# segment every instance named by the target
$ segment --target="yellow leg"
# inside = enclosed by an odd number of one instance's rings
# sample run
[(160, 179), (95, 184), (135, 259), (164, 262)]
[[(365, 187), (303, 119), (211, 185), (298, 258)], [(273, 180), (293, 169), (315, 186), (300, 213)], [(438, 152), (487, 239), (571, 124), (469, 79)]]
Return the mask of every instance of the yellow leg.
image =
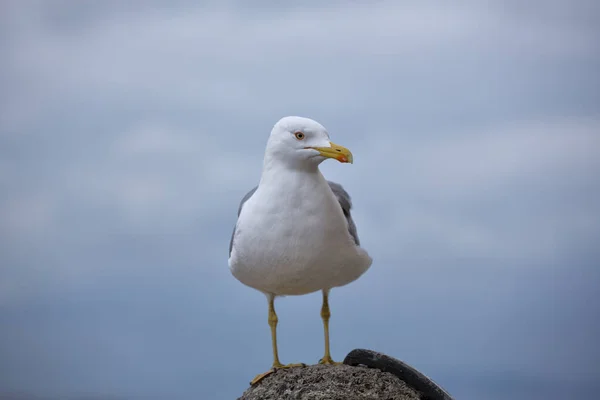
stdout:
[(306, 366), (305, 364), (301, 363), (282, 365), (279, 359), (277, 343), (277, 338), (276, 329), (278, 322), (278, 318), (274, 306), (274, 295), (269, 295), (269, 308), (268, 321), (271, 331), (272, 346), (273, 356), (273, 361), (272, 368), (268, 371), (264, 373), (258, 375), (250, 382), (251, 386), (259, 382), (267, 376), (273, 373), (278, 369), (295, 367)]
[(323, 301), (321, 311), (321, 317), (323, 321), (324, 330), (325, 346), (325, 353), (323, 357), (318, 363), (323, 364), (338, 365), (343, 363), (340, 362), (334, 362), (330, 354), (329, 331), (329, 320), (331, 315), (328, 302), (328, 298), (329, 290), (323, 290)]
[(275, 311), (274, 304), (274, 296), (270, 296), (269, 299), (268, 322), (270, 327), (271, 333), (272, 345), (273, 359), (273, 363), (272, 368), (280, 368), (283, 366), (280, 362), (278, 354), (277, 338), (277, 334), (276, 329), (278, 322), (278, 317)]

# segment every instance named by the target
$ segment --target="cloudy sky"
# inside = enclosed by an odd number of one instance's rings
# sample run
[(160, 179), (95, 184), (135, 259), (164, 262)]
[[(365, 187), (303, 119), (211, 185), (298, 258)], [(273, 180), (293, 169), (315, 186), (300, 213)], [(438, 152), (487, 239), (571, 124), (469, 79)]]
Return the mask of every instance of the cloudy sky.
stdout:
[[(13, 394), (44, 399), (80, 399), (89, 396), (116, 399), (231, 399), (241, 394), (252, 377), (270, 367), (271, 355), (265, 296), (235, 281), (227, 267), (228, 244), (239, 200), (259, 179), (264, 147), (272, 125), (283, 115), (300, 115), (316, 119), (328, 128), (333, 140), (353, 150), (355, 164), (323, 163), (326, 178), (342, 183), (352, 195), (361, 242), (375, 260), (372, 269), (358, 281), (332, 292), (332, 352), (337, 360), (356, 347), (374, 349), (406, 361), (437, 381), (458, 399), (542, 399), (589, 398), (600, 389), (600, 302), (595, 294), (600, 284), (600, 45), (600, 7), (593, 0), (418, 2), (360, 1), (309, 2), (289, 8), (267, 0), (253, 3), (172, 1), (103, 2), (16, 0), (0, 4), (0, 347), (0, 397)], [(319, 293), (278, 300), (281, 361), (315, 363), (323, 352)]]

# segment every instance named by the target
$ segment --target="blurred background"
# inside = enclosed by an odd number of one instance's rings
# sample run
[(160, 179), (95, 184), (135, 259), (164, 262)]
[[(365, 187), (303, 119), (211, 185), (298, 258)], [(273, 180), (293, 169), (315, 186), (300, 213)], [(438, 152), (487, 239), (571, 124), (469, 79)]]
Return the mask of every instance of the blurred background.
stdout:
[[(327, 127), (334, 141), (353, 150), (355, 164), (323, 163), (326, 178), (342, 183), (352, 196), (359, 235), (375, 264), (360, 280), (332, 292), (332, 353), (340, 361), (352, 348), (370, 348), (404, 360), (432, 378), (460, 400), (592, 398), (600, 389), (600, 242), (600, 23), (600, 6), (592, 0), (412, 2), (372, 1), (305, 2), (287, 6), (277, 2), (113, 1), (7, 1), (0, 6), (0, 398), (73, 399), (232, 399), (242, 394), (252, 376), (269, 368), (272, 359), (265, 297), (232, 278), (227, 265), (228, 245), (240, 198), (259, 180), (265, 143), (273, 124), (285, 114), (312, 117)], [(281, 361), (316, 363), (323, 353), (320, 294), (278, 300)]]

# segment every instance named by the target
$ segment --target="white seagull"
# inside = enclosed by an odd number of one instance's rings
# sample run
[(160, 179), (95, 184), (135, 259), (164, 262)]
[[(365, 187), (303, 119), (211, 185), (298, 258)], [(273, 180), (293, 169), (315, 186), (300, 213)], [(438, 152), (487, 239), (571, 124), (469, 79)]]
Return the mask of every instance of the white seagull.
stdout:
[(330, 289), (348, 284), (359, 278), (372, 265), (372, 259), (360, 245), (355, 224), (350, 214), (351, 198), (341, 185), (326, 180), (318, 168), (321, 162), (331, 157), (343, 163), (353, 163), (351, 150), (331, 142), (327, 131), (320, 123), (307, 118), (290, 116), (282, 118), (274, 125), (266, 146), (262, 172), (259, 184), (244, 196), (239, 206), (238, 217), (230, 242), (228, 263), (233, 276), (244, 284), (266, 294), (268, 301), (268, 322), (271, 330), (273, 353), (272, 369), (256, 376), (250, 384), (254, 384), (277, 369), (304, 365), (300, 364), (283, 365), (279, 360), (276, 335), (277, 317), (274, 306), (275, 296), (308, 294), (320, 290), (323, 295), (321, 315), (323, 321), (325, 340), (325, 354), (319, 362), (323, 364), (337, 364), (330, 356), (328, 323), (330, 316), (328, 297)]

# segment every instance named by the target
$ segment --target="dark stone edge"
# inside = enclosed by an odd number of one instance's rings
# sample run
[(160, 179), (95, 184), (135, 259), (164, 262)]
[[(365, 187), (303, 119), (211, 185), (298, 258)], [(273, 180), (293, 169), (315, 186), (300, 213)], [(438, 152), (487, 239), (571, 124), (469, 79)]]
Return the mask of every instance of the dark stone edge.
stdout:
[(351, 366), (364, 365), (368, 367), (391, 373), (399, 378), (409, 386), (421, 393), (423, 400), (454, 400), (449, 394), (432, 380), (409, 365), (397, 359), (375, 351), (363, 349), (354, 349), (344, 359), (343, 363)]

